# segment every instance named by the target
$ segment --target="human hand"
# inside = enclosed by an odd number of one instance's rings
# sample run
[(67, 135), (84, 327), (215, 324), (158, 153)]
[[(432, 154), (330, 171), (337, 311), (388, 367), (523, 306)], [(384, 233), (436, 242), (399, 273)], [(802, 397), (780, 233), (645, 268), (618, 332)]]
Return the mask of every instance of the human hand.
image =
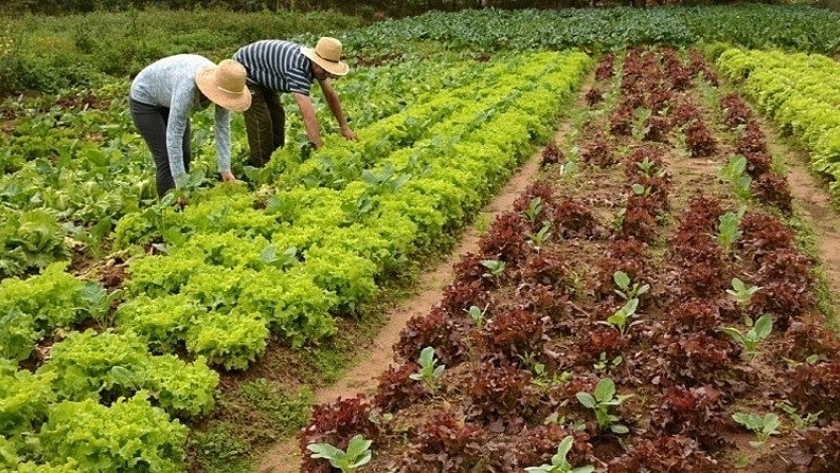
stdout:
[(222, 181), (227, 182), (233, 183), (237, 182), (235, 177), (230, 170), (225, 170), (227, 171), (221, 171), (220, 173)]
[(357, 135), (353, 130), (348, 127), (342, 127), (341, 132), (345, 139), (352, 141), (358, 141), (358, 139)]

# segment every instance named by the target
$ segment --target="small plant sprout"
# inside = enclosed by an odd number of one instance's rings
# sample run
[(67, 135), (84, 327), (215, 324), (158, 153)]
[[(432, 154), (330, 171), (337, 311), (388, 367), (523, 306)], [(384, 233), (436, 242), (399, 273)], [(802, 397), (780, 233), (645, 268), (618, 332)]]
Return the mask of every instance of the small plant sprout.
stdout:
[(622, 230), (624, 223), (626, 212), (626, 206), (618, 210), (614, 216), (611, 223), (612, 228), (617, 232)]
[(772, 318), (770, 314), (763, 314), (752, 326), (745, 334), (733, 327), (724, 327), (719, 330), (731, 336), (737, 342), (743, 346), (745, 354), (749, 360), (754, 359), (758, 352), (758, 344), (763, 340), (768, 337), (772, 330)]
[(721, 175), (726, 179), (732, 182), (734, 194), (741, 200), (749, 200), (751, 196), (750, 186), (752, 182), (752, 178), (746, 173), (747, 161), (743, 155), (735, 155), (730, 160), (721, 170)]
[(727, 289), (726, 292), (735, 299), (736, 303), (743, 312), (749, 304), (752, 296), (754, 294), (762, 288), (755, 286), (749, 286), (738, 278), (733, 278), (731, 284), (733, 289)]
[(657, 163), (651, 160), (647, 156), (643, 161), (636, 163), (636, 164), (640, 171), (643, 175), (649, 178), (655, 177), (660, 177), (664, 176), (664, 170), (661, 170), (655, 173), (657, 167)]
[(536, 223), (539, 217), (542, 212), (542, 201), (541, 197), (534, 197), (530, 202), (528, 207), (523, 212), (526, 217), (529, 221), (532, 224)]
[(467, 311), (472, 321), (476, 328), (482, 328), (485, 322), (485, 318), (484, 316), (488, 308), (481, 309), (476, 306), (471, 306)]
[(608, 372), (608, 371), (616, 368), (623, 363), (623, 357), (619, 355), (612, 359), (613, 360), (608, 360), (605, 352), (601, 352), (599, 359), (592, 367), (597, 371), (601, 371)]
[(503, 261), (495, 260), (482, 260), (481, 263), (489, 272), (484, 274), (485, 277), (493, 277), (496, 281), (499, 285), (499, 280), (505, 269), (505, 264)]
[(639, 301), (636, 297), (629, 300), (619, 309), (604, 321), (599, 321), (596, 323), (605, 324), (614, 327), (623, 334), (625, 334), (627, 329), (641, 323), (641, 320), (636, 320), (632, 322), (629, 322), (630, 319), (635, 317)]
[(544, 363), (534, 362), (531, 368), (534, 374), (534, 376), (531, 382), (535, 385), (541, 387), (545, 387), (567, 383), (573, 374), (571, 372), (565, 371), (558, 373), (549, 374)]
[(741, 236), (740, 223), (743, 216), (746, 211), (746, 207), (742, 207), (738, 213), (728, 212), (719, 218), (718, 232), (716, 236), (717, 241), (727, 254), (730, 254), (735, 243)]
[(573, 445), (574, 441), (573, 436), (566, 436), (560, 443), (558, 447), (557, 452), (551, 459), (551, 464), (545, 464), (535, 467), (528, 467), (524, 470), (529, 473), (590, 473), (594, 471), (595, 467), (590, 465), (578, 467), (573, 467), (566, 458)]
[(622, 299), (627, 300), (637, 298), (650, 290), (650, 286), (647, 284), (641, 285), (638, 283), (633, 283), (631, 286), (631, 279), (624, 271), (618, 271), (613, 274), (613, 280), (618, 289), (614, 290)]
[(366, 439), (361, 435), (356, 435), (349, 441), (346, 452), (327, 443), (316, 443), (308, 445), (307, 449), (312, 452), (311, 458), (328, 460), (332, 467), (340, 469), (342, 473), (353, 473), (360, 467), (370, 462), (372, 455), (370, 448), (372, 441)]
[(442, 375), (446, 365), (437, 365), (437, 361), (433, 347), (426, 347), (422, 349), (418, 362), (420, 365), (420, 371), (409, 376), (412, 380), (423, 381), (433, 393), (437, 391), (438, 387), (438, 380)]
[(749, 442), (752, 447), (757, 448), (761, 446), (768, 440), (771, 435), (776, 435), (780, 433), (777, 429), (780, 425), (780, 418), (775, 414), (769, 413), (763, 416), (750, 413), (736, 413), (732, 415), (732, 419), (752, 431), (757, 435), (758, 440)]
[(651, 110), (647, 109), (637, 109), (634, 114), (634, 119), (631, 128), (631, 133), (634, 139), (641, 141), (647, 134), (650, 130), (650, 126), (646, 126), (650, 117), (652, 114)]
[(532, 247), (538, 252), (543, 245), (543, 244), (551, 238), (550, 223), (546, 221), (538, 232), (533, 234), (529, 234), (529, 242)]
[(821, 411), (814, 413), (809, 413), (804, 417), (800, 414), (796, 408), (787, 402), (784, 401), (777, 406), (788, 415), (793, 422), (796, 429), (801, 430), (812, 426), (816, 423), (823, 411)]
[(595, 411), (596, 419), (599, 428), (602, 430), (608, 429), (614, 433), (619, 434), (624, 434), (629, 432), (628, 428), (619, 422), (620, 419), (616, 416), (609, 413), (609, 409), (614, 406), (619, 406), (632, 395), (616, 395), (615, 383), (609, 378), (604, 378), (599, 381), (596, 386), (593, 394), (581, 391), (577, 393), (576, 397), (583, 406)]

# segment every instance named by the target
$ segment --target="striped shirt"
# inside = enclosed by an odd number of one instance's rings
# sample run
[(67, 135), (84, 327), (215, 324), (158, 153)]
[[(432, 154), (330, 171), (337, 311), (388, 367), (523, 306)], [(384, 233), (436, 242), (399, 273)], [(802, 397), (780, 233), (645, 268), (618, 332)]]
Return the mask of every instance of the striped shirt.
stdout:
[[(183, 158), (182, 141), (192, 111), (202, 109), (199, 100), (199, 92), (195, 79), (196, 72), (203, 67), (215, 65), (212, 61), (202, 56), (190, 54), (181, 54), (161, 59), (144, 68), (133, 80), (130, 91), (130, 99), (149, 105), (170, 109), (166, 131), (167, 152), (173, 179), (178, 182), (178, 178), (186, 174)], [(228, 110), (216, 104), (215, 114), (214, 136), (216, 143), (218, 172), (230, 170), (231, 151), (230, 128), (230, 115)]]
[(233, 58), (244, 65), (248, 73), (248, 82), (279, 92), (294, 92), (308, 96), (315, 77), (311, 65), (311, 60), (301, 53), (300, 44), (279, 40), (262, 40), (242, 47), (234, 54)]

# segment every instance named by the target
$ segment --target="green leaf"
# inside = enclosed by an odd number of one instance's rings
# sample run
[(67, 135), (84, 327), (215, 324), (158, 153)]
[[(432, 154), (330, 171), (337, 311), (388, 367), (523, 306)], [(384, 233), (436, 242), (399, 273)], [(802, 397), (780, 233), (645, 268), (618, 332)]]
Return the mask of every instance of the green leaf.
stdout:
[(630, 279), (628, 275), (622, 271), (618, 271), (613, 274), (613, 279), (616, 285), (621, 289), (626, 289), (630, 283)]
[(610, 378), (606, 378), (599, 381), (595, 388), (594, 395), (595, 399), (601, 402), (612, 400), (614, 396), (616, 391), (614, 382)]
[(576, 396), (580, 403), (586, 407), (591, 409), (595, 409), (597, 405), (596, 400), (588, 393), (584, 392), (580, 392), (576, 394)]
[(756, 336), (760, 339), (764, 339), (770, 334), (772, 330), (773, 322), (772, 317), (768, 314), (763, 314), (756, 322), (754, 328)]
[(622, 424), (613, 424), (610, 426), (610, 430), (614, 433), (619, 434), (625, 434), (629, 432), (629, 428)]

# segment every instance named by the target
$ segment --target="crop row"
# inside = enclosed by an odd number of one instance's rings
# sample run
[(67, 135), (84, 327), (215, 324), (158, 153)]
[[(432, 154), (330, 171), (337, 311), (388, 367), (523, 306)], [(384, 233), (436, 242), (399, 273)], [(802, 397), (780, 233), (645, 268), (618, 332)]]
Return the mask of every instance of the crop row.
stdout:
[(729, 49), (720, 55), (717, 62), (722, 73), (730, 79), (742, 84), (743, 94), (760, 109), (765, 112), (784, 130), (790, 133), (809, 151), (811, 168), (832, 178), (831, 191), (835, 199), (840, 198), (840, 124), (840, 78), (840, 65), (830, 58), (821, 55), (789, 54), (773, 51), (748, 51), (736, 49)]

